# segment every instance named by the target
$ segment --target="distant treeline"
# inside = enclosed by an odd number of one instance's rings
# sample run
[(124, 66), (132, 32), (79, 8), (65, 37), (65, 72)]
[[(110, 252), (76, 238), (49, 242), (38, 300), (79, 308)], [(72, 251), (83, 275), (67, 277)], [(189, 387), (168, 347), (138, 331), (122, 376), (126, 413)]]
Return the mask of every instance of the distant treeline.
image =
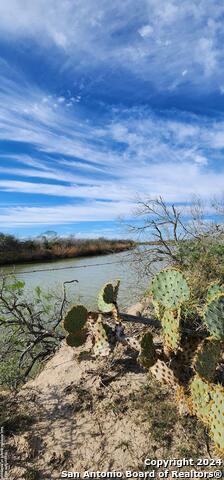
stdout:
[(13, 264), (17, 263), (41, 261), (48, 261), (58, 259), (98, 255), (124, 251), (132, 248), (135, 246), (135, 242), (131, 240), (115, 239), (109, 240), (102, 237), (97, 239), (78, 239), (73, 236), (65, 238), (60, 237), (56, 234), (52, 233), (47, 233), (33, 239), (21, 240), (12, 235), (6, 235), (0, 232), (0, 265)]

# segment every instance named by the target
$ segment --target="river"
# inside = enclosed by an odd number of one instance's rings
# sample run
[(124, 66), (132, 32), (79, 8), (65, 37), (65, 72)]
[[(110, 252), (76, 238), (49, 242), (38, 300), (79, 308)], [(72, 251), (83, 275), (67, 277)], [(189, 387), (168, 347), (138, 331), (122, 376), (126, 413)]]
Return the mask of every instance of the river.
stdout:
[[(16, 276), (26, 282), (26, 287), (31, 293), (35, 287), (39, 286), (46, 291), (52, 291), (60, 293), (62, 290), (62, 286), (64, 281), (78, 280), (79, 283), (67, 284), (66, 289), (69, 299), (74, 303), (78, 302), (83, 303), (90, 309), (96, 308), (96, 299), (98, 291), (104, 283), (118, 279), (121, 280), (119, 295), (119, 305), (123, 308), (128, 306), (139, 300), (149, 284), (149, 277), (139, 279), (137, 273), (135, 258), (132, 251), (91, 257), (84, 257), (48, 262), (42, 262), (16, 265), (14, 271)], [(12, 267), (7, 266), (0, 269), (7, 274), (12, 271)]]

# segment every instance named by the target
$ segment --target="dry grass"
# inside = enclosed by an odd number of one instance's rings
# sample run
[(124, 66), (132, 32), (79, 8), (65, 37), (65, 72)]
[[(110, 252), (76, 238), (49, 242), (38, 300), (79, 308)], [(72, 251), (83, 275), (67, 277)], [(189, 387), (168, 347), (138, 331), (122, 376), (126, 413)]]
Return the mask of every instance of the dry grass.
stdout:
[(32, 240), (22, 241), (13, 237), (5, 236), (4, 242), (2, 238), (2, 234), (0, 234), (0, 265), (13, 264), (17, 263), (41, 261), (48, 261), (58, 259), (73, 258), (83, 256), (89, 256), (107, 254), (118, 252), (133, 248), (135, 244), (132, 240), (109, 240), (102, 238), (96, 239), (80, 240), (73, 237), (62, 239), (58, 237), (51, 240), (40, 240), (36, 239)]

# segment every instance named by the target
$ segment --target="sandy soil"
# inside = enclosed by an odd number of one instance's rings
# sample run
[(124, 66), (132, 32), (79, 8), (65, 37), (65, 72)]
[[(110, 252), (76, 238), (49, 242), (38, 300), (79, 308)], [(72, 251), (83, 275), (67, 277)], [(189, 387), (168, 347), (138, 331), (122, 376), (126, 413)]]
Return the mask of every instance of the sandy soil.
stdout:
[[(15, 448), (14, 461), (17, 465), (11, 471), (12, 478), (19, 479), (25, 478), (26, 467), (21, 467), (21, 461), (35, 467), (41, 474), (41, 479), (56, 479), (60, 478), (61, 471), (67, 469), (81, 472), (89, 469), (94, 470), (121, 470), (129, 468), (135, 469), (141, 466), (147, 454), (149, 433), (149, 426), (141, 420), (139, 412), (133, 409), (131, 399), (139, 393), (146, 383), (146, 373), (136, 364), (135, 355), (122, 345), (118, 346), (110, 359), (95, 359), (88, 351), (88, 344), (84, 348), (74, 349), (63, 344), (54, 357), (48, 362), (43, 370), (34, 380), (27, 383), (20, 392), (18, 399), (21, 413), (28, 412), (36, 420), (29, 430), (23, 434), (15, 435), (11, 441), (11, 446)], [(137, 311), (132, 307), (129, 313), (133, 314)], [(136, 308), (139, 312), (139, 303)]]
[[(12, 465), (9, 480), (52, 480), (61, 478), (61, 472), (65, 470), (82, 472), (88, 470), (94, 471), (99, 470), (103, 471), (143, 470), (146, 457), (155, 458), (165, 454), (161, 446), (171, 444), (170, 433), (163, 431), (167, 421), (176, 432), (175, 444), (179, 442), (182, 449), (184, 435), (186, 439), (186, 444), (190, 445), (192, 434), (186, 437), (186, 426), (178, 424), (173, 406), (172, 391), (168, 411), (166, 402), (169, 395), (168, 389), (161, 394), (156, 384), (152, 406), (147, 398), (146, 409), (143, 401), (145, 389), (148, 383), (147, 374), (136, 362), (136, 353), (121, 344), (117, 346), (113, 354), (107, 359), (97, 359), (90, 353), (88, 343), (84, 348), (74, 349), (63, 344), (55, 355), (45, 366), (43, 370), (33, 381), (29, 381), (22, 389), (17, 397), (18, 410), (22, 414), (29, 414), (32, 420), (29, 427), (25, 431), (12, 435), (9, 440), (10, 461)], [(143, 327), (139, 324), (130, 327), (137, 335)], [(139, 304), (128, 313), (133, 314), (142, 310)], [(157, 438), (160, 434), (158, 428), (162, 428), (161, 433), (165, 438)], [(200, 437), (199, 445), (203, 444)], [(173, 455), (177, 454), (175, 449)]]

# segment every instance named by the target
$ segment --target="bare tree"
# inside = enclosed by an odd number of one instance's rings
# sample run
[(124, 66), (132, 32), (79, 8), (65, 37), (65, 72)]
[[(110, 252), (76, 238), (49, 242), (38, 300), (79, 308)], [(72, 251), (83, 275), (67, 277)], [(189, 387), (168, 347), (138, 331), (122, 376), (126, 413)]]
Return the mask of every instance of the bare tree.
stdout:
[[(195, 196), (189, 205), (176, 206), (175, 204), (167, 204), (161, 196), (159, 197), (146, 200), (139, 200), (135, 214), (137, 221), (140, 225), (129, 226), (130, 231), (138, 236), (138, 240), (145, 244), (140, 246), (136, 254), (139, 260), (140, 270), (151, 275), (157, 269), (161, 267), (161, 261), (165, 265), (171, 264), (176, 265), (181, 265), (182, 261), (180, 250), (183, 249), (183, 245), (192, 242), (201, 246), (206, 243), (206, 239), (213, 239), (222, 238), (224, 234), (223, 224), (217, 223), (218, 219), (216, 213), (220, 207), (220, 203), (211, 203), (210, 207), (211, 213), (209, 222), (206, 213), (206, 207), (200, 198)], [(221, 211), (219, 209), (219, 221)]]

